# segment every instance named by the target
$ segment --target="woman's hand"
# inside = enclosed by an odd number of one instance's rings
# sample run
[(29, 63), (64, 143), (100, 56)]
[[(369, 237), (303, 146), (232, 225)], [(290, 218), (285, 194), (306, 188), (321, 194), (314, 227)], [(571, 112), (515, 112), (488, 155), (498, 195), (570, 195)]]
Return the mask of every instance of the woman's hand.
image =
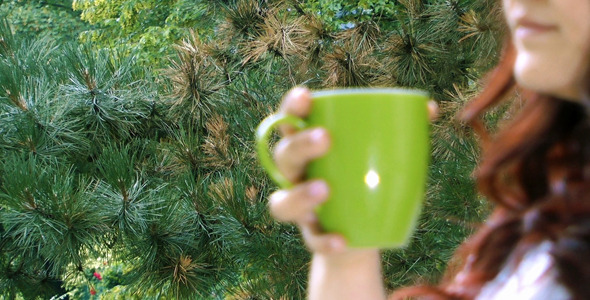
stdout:
[[(278, 190), (270, 196), (270, 212), (279, 221), (296, 223), (301, 230), (306, 245), (312, 252), (325, 254), (346, 252), (346, 241), (342, 235), (322, 232), (315, 213), (315, 207), (325, 201), (329, 194), (329, 188), (323, 180), (302, 181), (307, 166), (309, 162), (324, 155), (329, 151), (331, 142), (328, 132), (322, 128), (314, 128), (298, 131), (287, 125), (283, 125), (279, 128), (283, 138), (276, 144), (274, 158), (279, 169), (288, 180), (296, 184), (289, 190)], [(296, 87), (286, 94), (280, 109), (281, 112), (304, 118), (308, 115), (311, 109), (311, 93), (308, 89), (301, 87)], [(430, 100), (429, 105), (430, 118), (435, 119), (437, 112), (436, 102)]]
[[(298, 131), (288, 125), (284, 125), (279, 128), (283, 138), (276, 144), (274, 156), (277, 166), (282, 174), (290, 181), (296, 185), (288, 190), (278, 190), (270, 196), (270, 212), (279, 221), (297, 223), (303, 235), (305, 243), (312, 252), (333, 252), (344, 251), (346, 242), (343, 237), (337, 234), (322, 234), (314, 209), (328, 198), (329, 188), (323, 180), (302, 181), (305, 170), (309, 162), (327, 153), (331, 143), (328, 132), (322, 128), (314, 128)], [(297, 87), (287, 93), (280, 108), (281, 112), (304, 118), (309, 114), (311, 107), (311, 93), (307, 88)]]

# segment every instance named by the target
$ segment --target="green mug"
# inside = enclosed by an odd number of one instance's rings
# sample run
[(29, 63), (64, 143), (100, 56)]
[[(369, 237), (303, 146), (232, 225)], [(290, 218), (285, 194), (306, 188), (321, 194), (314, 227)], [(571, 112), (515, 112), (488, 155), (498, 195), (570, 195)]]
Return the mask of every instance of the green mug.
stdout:
[(289, 124), (299, 129), (318, 127), (327, 129), (332, 140), (331, 148), (326, 155), (311, 162), (307, 170), (306, 179), (324, 179), (330, 187), (329, 199), (317, 208), (317, 213), (320, 224), (325, 231), (340, 233), (346, 238), (349, 246), (359, 248), (392, 248), (404, 246), (408, 243), (420, 213), (424, 196), (429, 158), (429, 122), (427, 104), (429, 96), (425, 91), (396, 88), (361, 88), (329, 90), (312, 92), (312, 112), (304, 119), (280, 113), (269, 116), (258, 126), (256, 134), (257, 150), (261, 164), (273, 180), (282, 188), (287, 189), (293, 186), (279, 171), (270, 155), (268, 142), (272, 129), (281, 124)]

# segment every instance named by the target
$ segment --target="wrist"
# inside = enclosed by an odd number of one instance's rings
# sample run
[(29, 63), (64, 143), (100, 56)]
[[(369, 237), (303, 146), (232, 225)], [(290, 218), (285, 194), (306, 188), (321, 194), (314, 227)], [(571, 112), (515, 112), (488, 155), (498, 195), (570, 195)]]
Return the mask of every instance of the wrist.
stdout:
[(381, 261), (381, 256), (378, 249), (347, 249), (346, 251), (339, 253), (314, 253), (313, 258), (313, 264), (336, 270), (341, 269), (345, 269), (364, 268), (368, 267), (380, 269)]
[(338, 253), (314, 253), (311, 269), (309, 290), (310, 294), (309, 299), (337, 299), (339, 300), (350, 299), (358, 300), (363, 299), (385, 299), (385, 292), (382, 281), (380, 252), (376, 249), (349, 249), (344, 252)]

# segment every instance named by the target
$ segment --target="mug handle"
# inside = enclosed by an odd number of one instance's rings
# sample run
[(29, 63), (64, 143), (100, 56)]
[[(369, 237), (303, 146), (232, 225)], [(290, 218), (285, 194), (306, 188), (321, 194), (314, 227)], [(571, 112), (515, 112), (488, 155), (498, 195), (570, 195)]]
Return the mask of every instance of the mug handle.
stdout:
[(270, 135), (277, 126), (283, 124), (289, 124), (300, 130), (307, 127), (307, 123), (302, 119), (292, 115), (282, 113), (278, 113), (269, 116), (262, 121), (257, 128), (256, 133), (256, 139), (257, 153), (261, 164), (272, 180), (281, 188), (286, 189), (292, 188), (294, 184), (291, 182), (281, 173), (271, 157), (268, 144), (269, 142)]

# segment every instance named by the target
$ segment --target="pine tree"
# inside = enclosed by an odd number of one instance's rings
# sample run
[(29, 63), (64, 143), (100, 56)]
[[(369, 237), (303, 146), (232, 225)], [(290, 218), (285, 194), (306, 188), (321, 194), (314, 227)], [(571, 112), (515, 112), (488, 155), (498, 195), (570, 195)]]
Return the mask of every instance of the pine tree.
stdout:
[[(464, 125), (455, 123), (451, 117), (479, 87), (478, 79), (496, 60), (502, 28), (489, 1), (396, 1), (388, 12), (355, 16), (353, 9), (327, 19), (312, 8), (313, 1), (234, 0), (212, 2), (210, 15), (218, 21), (214, 34), (189, 33), (178, 45), (166, 71), (156, 72), (137, 66), (136, 55), (122, 56), (87, 45), (57, 45), (49, 39), (28, 40), (13, 34), (8, 23), (1, 23), (0, 36), (0, 290), (3, 297), (46, 298), (67, 293), (74, 298), (89, 298), (92, 293), (115, 298), (110, 289), (126, 298), (147, 299), (304, 299), (309, 257), (295, 226), (275, 222), (268, 214), (266, 197), (276, 189), (258, 165), (253, 144), (253, 131), (262, 118), (275, 110), (281, 97), (292, 85), (303, 84), (315, 89), (342, 86), (411, 86), (429, 90), (443, 109), (441, 120), (433, 126), (433, 155), (425, 211), (409, 248), (384, 252), (384, 276), (389, 289), (412, 283), (438, 280), (453, 250), (490, 209), (475, 193), (470, 175), (479, 154), (474, 138)], [(504, 108), (487, 117), (492, 125), (507, 115)], [(103, 276), (96, 271), (106, 269), (115, 270)], [(106, 261), (107, 267), (95, 264)]]

